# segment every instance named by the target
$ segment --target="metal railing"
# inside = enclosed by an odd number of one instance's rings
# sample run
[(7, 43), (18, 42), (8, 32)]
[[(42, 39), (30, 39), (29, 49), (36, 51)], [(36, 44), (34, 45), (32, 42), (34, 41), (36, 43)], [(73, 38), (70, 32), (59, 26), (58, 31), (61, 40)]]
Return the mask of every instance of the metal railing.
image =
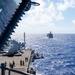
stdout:
[(5, 64), (6, 63), (1, 63), (1, 67), (0, 65), (1, 71), (1, 75), (7, 75), (5, 73), (6, 69), (8, 71), (8, 75), (11, 75), (11, 72), (14, 72), (18, 74), (25, 75), (29, 75), (29, 73), (25, 73), (17, 70), (15, 70), (11, 68), (7, 68)]

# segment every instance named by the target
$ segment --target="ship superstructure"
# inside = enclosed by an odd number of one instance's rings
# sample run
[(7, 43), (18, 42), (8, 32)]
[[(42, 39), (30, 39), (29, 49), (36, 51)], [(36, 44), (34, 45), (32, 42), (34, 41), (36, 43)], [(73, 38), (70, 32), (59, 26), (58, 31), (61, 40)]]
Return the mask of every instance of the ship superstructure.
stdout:
[[(9, 36), (13, 33), (11, 32), (14, 32), (14, 28), (15, 30), (16, 26), (19, 26), (16, 24), (20, 21), (18, 20), (21, 20), (21, 17), (24, 13), (25, 15), (25, 12), (29, 10), (32, 4), (33, 5), (38, 6), (39, 4), (40, 3), (33, 2), (30, 0), (22, 0), (22, 2), (20, 3), (18, 8), (16, 9), (15, 10), (14, 15), (13, 13), (12, 17), (7, 24), (8, 25), (4, 25), (3, 30), (0, 34), (0, 51), (3, 50), (5, 45), (8, 45), (8, 42), (7, 42), (11, 37)], [(7, 0), (5, 0), (5, 1), (6, 1)], [(0, 12), (1, 12), (1, 11), (0, 10)], [(0, 24), (0, 26), (1, 26), (1, 25)]]

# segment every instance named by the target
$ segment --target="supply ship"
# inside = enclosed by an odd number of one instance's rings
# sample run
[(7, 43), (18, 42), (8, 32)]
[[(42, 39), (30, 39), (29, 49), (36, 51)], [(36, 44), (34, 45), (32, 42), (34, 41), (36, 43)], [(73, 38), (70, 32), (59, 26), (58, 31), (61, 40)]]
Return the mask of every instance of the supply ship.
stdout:
[(53, 38), (53, 35), (50, 30), (50, 33), (47, 34), (48, 39), (49, 38)]

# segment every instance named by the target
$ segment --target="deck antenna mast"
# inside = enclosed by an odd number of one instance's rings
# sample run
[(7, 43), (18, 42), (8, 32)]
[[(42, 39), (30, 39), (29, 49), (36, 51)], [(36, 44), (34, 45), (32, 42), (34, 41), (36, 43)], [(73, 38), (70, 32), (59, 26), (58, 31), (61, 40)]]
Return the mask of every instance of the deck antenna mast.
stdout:
[(24, 33), (24, 51), (25, 49), (26, 42), (25, 39), (25, 31)]

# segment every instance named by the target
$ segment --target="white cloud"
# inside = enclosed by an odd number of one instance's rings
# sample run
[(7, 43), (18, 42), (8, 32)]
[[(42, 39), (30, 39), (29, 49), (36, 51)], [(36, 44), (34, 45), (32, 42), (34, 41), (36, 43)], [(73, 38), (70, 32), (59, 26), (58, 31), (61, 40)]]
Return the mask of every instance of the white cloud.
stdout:
[[(66, 30), (65, 27), (58, 27), (57, 23), (56, 25), (55, 22), (55, 21), (59, 22), (60, 20), (64, 20), (63, 12), (69, 8), (73, 7), (71, 8), (75, 7), (75, 0), (64, 0), (64, 2), (58, 3), (54, 3), (50, 0), (34, 0), (39, 3), (40, 3), (40, 6), (38, 6), (33, 9), (33, 8), (29, 11), (26, 13), (25, 17), (21, 18), (23, 19), (22, 22), (19, 23), (19, 29), (18, 27), (16, 31), (19, 32), (20, 29), (22, 30), (20, 32), (24, 32), (25, 31), (31, 33), (42, 33), (50, 31), (50, 30), (54, 32), (64, 32), (62, 31), (67, 32), (68, 30), (68, 33), (70, 28), (68, 27)], [(71, 29), (73, 29), (72, 27)]]
[(75, 25), (75, 20), (72, 20), (72, 24)]
[[(40, 32), (40, 33), (49, 31), (54, 29), (55, 31), (56, 26), (54, 24), (54, 20), (58, 21), (64, 19), (63, 14), (62, 16), (62, 12), (59, 12), (57, 11), (55, 6), (53, 2), (48, 3), (48, 6), (46, 6), (47, 4), (42, 0), (38, 0), (36, 1), (40, 3), (40, 6), (38, 6), (31, 10), (27, 12), (28, 16), (27, 17), (23, 17), (23, 19), (21, 23), (18, 25), (22, 25), (20, 26), (19, 26), (22, 30), (23, 32), (25, 29), (28, 33), (29, 30), (29, 32), (33, 32), (36, 33), (34, 32), (38, 33)], [(24, 30), (23, 29), (24, 27)]]
[(43, 24), (47, 23), (52, 22), (55, 20), (57, 21), (58, 20), (63, 20), (64, 18), (62, 12), (58, 12), (56, 9), (56, 7), (53, 2), (47, 3), (50, 4), (46, 7), (45, 8), (46, 5), (44, 1), (42, 0), (40, 0), (39, 4), (40, 2), (40, 6), (39, 7), (35, 7), (35, 9), (28, 12), (27, 14), (29, 14), (29, 19), (35, 19), (36, 23), (38, 20), (38, 23)]
[(64, 0), (63, 3), (57, 3), (57, 9), (60, 11), (64, 11), (68, 9), (69, 8), (75, 8), (75, 0)]

